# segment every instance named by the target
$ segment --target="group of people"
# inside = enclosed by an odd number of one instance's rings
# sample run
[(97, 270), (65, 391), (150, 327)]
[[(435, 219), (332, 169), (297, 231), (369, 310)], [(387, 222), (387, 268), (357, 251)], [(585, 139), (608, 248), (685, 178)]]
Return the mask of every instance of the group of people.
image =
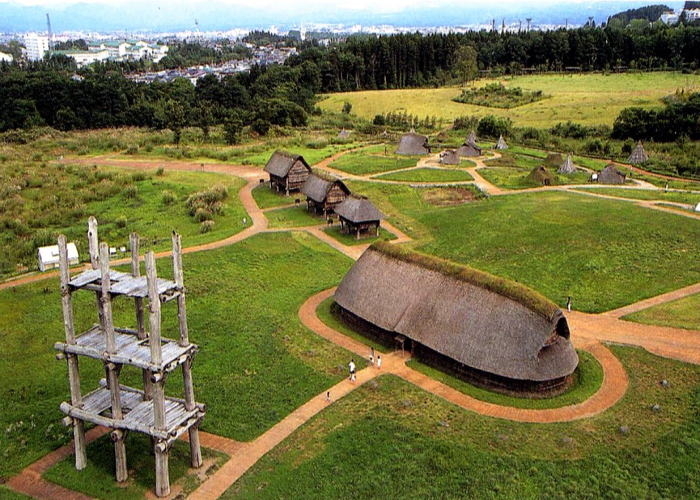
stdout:
[[(382, 362), (381, 355), (375, 355), (375, 351), (373, 347), (370, 347), (370, 354), (368, 359), (371, 365), (375, 367), (380, 370)], [(356, 365), (353, 358), (348, 364), (349, 370), (349, 379), (352, 383), (356, 381)]]

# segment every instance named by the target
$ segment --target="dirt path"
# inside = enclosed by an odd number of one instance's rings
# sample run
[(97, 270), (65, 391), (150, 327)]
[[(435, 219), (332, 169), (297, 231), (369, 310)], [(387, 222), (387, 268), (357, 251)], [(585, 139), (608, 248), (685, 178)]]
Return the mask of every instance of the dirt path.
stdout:
[(694, 294), (700, 293), (700, 283), (695, 284), (663, 294), (652, 297), (623, 307), (605, 312), (604, 315), (619, 318), (648, 308), (657, 305), (679, 299)]

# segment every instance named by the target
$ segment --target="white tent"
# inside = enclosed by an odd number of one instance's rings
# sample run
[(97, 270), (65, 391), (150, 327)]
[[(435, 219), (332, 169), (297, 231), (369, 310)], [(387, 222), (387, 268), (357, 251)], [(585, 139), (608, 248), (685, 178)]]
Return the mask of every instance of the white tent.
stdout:
[[(59, 252), (58, 245), (50, 245), (52, 246), (38, 247), (38, 260), (39, 270), (43, 272), (49, 269), (58, 268), (59, 266)], [(75, 244), (71, 242), (67, 244), (67, 249), (69, 265), (77, 265), (79, 262), (79, 255)]]

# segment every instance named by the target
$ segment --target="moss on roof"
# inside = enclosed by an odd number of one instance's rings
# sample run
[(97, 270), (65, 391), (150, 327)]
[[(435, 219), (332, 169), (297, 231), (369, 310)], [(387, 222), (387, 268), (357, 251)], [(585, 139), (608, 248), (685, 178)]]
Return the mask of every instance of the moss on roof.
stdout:
[(548, 319), (552, 319), (559, 310), (557, 305), (539, 293), (520, 283), (490, 274), (490, 273), (452, 262), (433, 256), (417, 252), (383, 241), (378, 241), (371, 245), (370, 249), (377, 251), (386, 256), (438, 272), (442, 274), (480, 287), (513, 300), (521, 304), (536, 313)]

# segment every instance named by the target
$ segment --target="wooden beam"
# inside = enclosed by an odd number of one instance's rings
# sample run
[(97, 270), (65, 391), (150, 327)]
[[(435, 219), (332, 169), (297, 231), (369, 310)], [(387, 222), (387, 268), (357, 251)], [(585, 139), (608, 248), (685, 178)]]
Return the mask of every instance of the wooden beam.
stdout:
[(111, 354), (116, 354), (116, 347), (113, 322), (112, 314), (110, 288), (109, 248), (107, 243), (103, 242), (99, 245), (100, 251), (101, 291), (99, 299), (101, 304), (102, 313), (101, 322), (102, 329), (105, 335), (106, 343), (106, 351)]
[[(150, 328), (149, 343), (151, 355), (151, 361), (156, 364), (162, 363), (161, 339), (161, 309), (160, 298), (157, 289), (157, 274), (155, 256), (154, 252), (151, 251), (146, 254), (146, 269), (149, 297), (149, 320)], [(164, 391), (165, 377), (163, 374), (161, 378), (153, 383), (151, 391), (152, 395), (155, 427), (159, 430), (164, 430), (166, 425), (164, 397)], [(166, 469), (167, 467), (167, 456), (166, 458)]]
[[(140, 240), (137, 233), (133, 232), (130, 235), (131, 265), (132, 269), (132, 275), (136, 277), (140, 276), (139, 254), (140, 248)], [(136, 297), (135, 302), (136, 328), (138, 338), (142, 340), (147, 338), (144, 322), (144, 310), (142, 298)], [(142, 372), (142, 377), (144, 389), (144, 400), (150, 400), (152, 392), (151, 372), (145, 368)]]
[(186, 306), (184, 286), (184, 274), (182, 262), (182, 255), (181, 236), (177, 233), (173, 231), (172, 235), (173, 261), (174, 280), (177, 286), (180, 290), (177, 300), (179, 328), (180, 337), (179, 342), (180, 346), (185, 347), (189, 344), (187, 318), (186, 317)]
[(98, 232), (97, 227), (98, 223), (95, 217), (91, 216), (88, 220), (88, 232), (89, 252), (91, 263), (93, 269), (97, 269), (99, 264), (99, 253)]
[(169, 471), (168, 459), (169, 457), (169, 451), (166, 446), (165, 451), (162, 451), (163, 446), (159, 446), (160, 443), (156, 443), (154, 447), (156, 474), (156, 485), (155, 492), (158, 497), (165, 497), (170, 494)]

